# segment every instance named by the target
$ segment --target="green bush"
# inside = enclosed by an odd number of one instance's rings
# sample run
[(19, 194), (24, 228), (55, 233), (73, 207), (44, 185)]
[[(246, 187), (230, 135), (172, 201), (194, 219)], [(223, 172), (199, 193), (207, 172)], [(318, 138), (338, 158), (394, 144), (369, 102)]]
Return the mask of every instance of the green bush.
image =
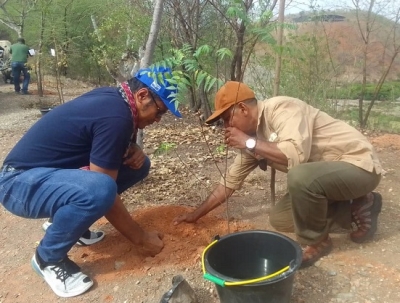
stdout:
[[(351, 99), (355, 100), (360, 98), (362, 89), (362, 84), (358, 83), (352, 84), (344, 85), (333, 90), (328, 91), (328, 98), (335, 99)], [(400, 81), (394, 81), (392, 82), (387, 82), (383, 84), (381, 89), (377, 96), (376, 100), (385, 101), (391, 101), (395, 100), (400, 97)], [(369, 82), (366, 86), (365, 91), (364, 100), (372, 100), (374, 96), (374, 91), (377, 85)]]

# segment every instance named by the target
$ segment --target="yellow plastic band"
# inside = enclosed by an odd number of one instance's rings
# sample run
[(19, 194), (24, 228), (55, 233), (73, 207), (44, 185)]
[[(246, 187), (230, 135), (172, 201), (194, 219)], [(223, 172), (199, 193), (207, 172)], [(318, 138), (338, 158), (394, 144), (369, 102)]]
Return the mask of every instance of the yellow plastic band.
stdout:
[(282, 273), (287, 271), (288, 269), (289, 271), (290, 266), (287, 266), (272, 274), (258, 278), (243, 281), (231, 282), (225, 282), (225, 285), (228, 286), (235, 286), (242, 285), (251, 284), (259, 282), (270, 279), (281, 274)]
[(215, 240), (209, 244), (203, 251), (202, 256), (202, 266), (203, 274), (206, 274), (205, 264), (204, 260), (205, 256), (205, 254), (209, 249), (212, 246), (217, 242), (219, 241), (217, 240)]

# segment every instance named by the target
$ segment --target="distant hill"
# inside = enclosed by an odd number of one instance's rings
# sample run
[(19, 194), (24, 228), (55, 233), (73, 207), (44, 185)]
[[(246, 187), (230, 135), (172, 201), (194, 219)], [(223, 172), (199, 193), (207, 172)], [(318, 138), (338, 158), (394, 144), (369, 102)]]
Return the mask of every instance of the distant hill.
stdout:
[(341, 22), (346, 20), (346, 17), (341, 15), (333, 14), (327, 14), (323, 13), (325, 14), (314, 15), (306, 14), (301, 14), (297, 16), (292, 17), (291, 20), (292, 21), (296, 23), (309, 22), (321, 21), (326, 22)]
[[(318, 37), (327, 37), (330, 51), (335, 62), (339, 63), (342, 74), (341, 80), (346, 81), (361, 81), (361, 70), (363, 55), (364, 44), (358, 27), (355, 13), (346, 11), (331, 11), (317, 15), (304, 12), (296, 15), (291, 15), (286, 17), (286, 22), (291, 22), (298, 28), (295, 30), (285, 30), (285, 40), (288, 41), (291, 35), (314, 35)], [(387, 40), (390, 31), (393, 27), (393, 23), (385, 17), (379, 16), (375, 16), (375, 31), (371, 33), (368, 55), (368, 68), (367, 72), (369, 81), (377, 81), (386, 67), (389, 63), (393, 53), (393, 40)], [(398, 55), (386, 80), (400, 80), (400, 55)], [(398, 34), (396, 44), (400, 45), (400, 34)]]

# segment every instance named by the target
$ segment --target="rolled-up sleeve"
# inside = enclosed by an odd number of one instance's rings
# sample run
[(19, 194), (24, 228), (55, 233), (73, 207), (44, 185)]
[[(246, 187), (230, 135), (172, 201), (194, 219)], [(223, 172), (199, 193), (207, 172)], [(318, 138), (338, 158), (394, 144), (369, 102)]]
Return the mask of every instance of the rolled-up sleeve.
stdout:
[(309, 160), (312, 144), (312, 134), (315, 117), (316, 112), (310, 112), (309, 108), (300, 100), (292, 98), (286, 99), (283, 98), (274, 100), (272, 109), (270, 112), (270, 122), (273, 128), (278, 135), (277, 146), (286, 156), (288, 160), (288, 169), (305, 162)]
[(258, 165), (258, 161), (255, 157), (248, 154), (244, 151), (240, 151), (240, 152), (236, 157), (232, 165), (228, 169), (225, 178), (222, 176), (219, 183), (231, 189), (235, 190), (240, 189), (245, 179), (251, 171), (255, 169)]

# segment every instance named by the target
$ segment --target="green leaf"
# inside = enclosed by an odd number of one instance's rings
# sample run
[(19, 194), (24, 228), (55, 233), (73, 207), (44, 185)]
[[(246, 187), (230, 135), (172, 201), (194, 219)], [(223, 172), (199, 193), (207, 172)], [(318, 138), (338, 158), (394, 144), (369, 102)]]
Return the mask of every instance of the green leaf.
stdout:
[(203, 81), (207, 75), (205, 72), (201, 71), (198, 73), (198, 77), (196, 77), (196, 85), (199, 86), (200, 86)]
[(184, 84), (189, 87), (192, 85), (188, 80), (187, 78), (183, 77), (181, 79), (180, 77), (180, 82)]
[(174, 85), (178, 84), (178, 81), (176, 79), (172, 78), (171, 78), (167, 81), (171, 84), (176, 84)]
[(193, 55), (193, 56), (197, 58), (201, 56), (202, 55), (208, 55), (211, 51), (211, 47), (208, 45), (203, 45), (201, 46), (197, 49)]
[(216, 55), (217, 54), (219, 60), (223, 60), (226, 57), (230, 58), (229, 59), (233, 58), (233, 54), (232, 54), (231, 50), (230, 50), (227, 48), (221, 48), (216, 51)]
[(154, 155), (157, 156), (167, 152), (175, 148), (176, 146), (176, 144), (174, 143), (162, 142), (154, 152)]
[(205, 88), (206, 92), (209, 92), (213, 87), (217, 81), (217, 79), (216, 78), (212, 78), (209, 82), (207, 86), (207, 83)]

